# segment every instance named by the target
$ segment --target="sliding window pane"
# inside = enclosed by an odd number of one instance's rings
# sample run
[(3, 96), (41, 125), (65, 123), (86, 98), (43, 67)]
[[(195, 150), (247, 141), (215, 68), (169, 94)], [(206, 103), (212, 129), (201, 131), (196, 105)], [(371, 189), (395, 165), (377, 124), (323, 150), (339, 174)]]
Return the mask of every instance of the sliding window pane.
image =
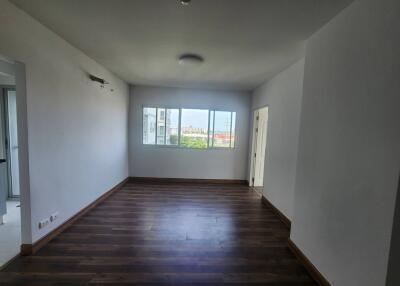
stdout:
[(156, 130), (156, 108), (148, 108), (146, 106), (143, 110), (143, 144), (155, 144)]
[(166, 114), (166, 145), (178, 146), (178, 140), (179, 132), (178, 134), (179, 118), (179, 109), (167, 109)]
[(231, 138), (231, 148), (234, 148), (235, 146), (235, 136), (236, 120), (236, 112), (233, 112), (232, 115), (232, 121)]
[(161, 108), (158, 108), (157, 111), (157, 144), (160, 145), (164, 145), (165, 143), (165, 122), (166, 124), (165, 117), (165, 109)]
[(181, 120), (181, 133), (180, 146), (188, 148), (207, 148), (208, 132), (208, 120), (209, 112), (208, 110), (192, 109), (182, 109)]
[(215, 110), (214, 127), (213, 147), (230, 147), (231, 131), (231, 112), (216, 111)]
[(214, 122), (214, 111), (210, 111), (210, 115), (209, 132), (209, 138), (208, 136), (209, 143), (209, 147), (212, 147), (213, 145), (213, 138)]

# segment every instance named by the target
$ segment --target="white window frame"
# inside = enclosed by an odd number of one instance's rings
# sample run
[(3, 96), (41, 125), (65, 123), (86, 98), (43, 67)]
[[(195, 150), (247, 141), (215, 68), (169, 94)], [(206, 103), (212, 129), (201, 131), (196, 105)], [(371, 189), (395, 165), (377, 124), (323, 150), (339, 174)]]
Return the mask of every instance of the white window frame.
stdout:
[[(141, 132), (142, 134), (142, 145), (147, 147), (154, 148), (154, 147), (161, 148), (174, 148), (183, 149), (206, 150), (234, 150), (236, 147), (236, 138), (237, 116), (237, 112), (231, 110), (209, 109), (205, 108), (175, 107), (154, 106), (150, 105), (143, 105), (141, 110), (142, 124), (141, 123), (142, 128)], [(181, 146), (181, 134), (182, 112), (183, 109), (188, 109), (207, 110), (208, 114), (207, 147), (205, 148), (201, 148), (185, 147)], [(215, 112), (229, 112), (231, 116), (230, 127), (230, 147), (215, 147), (214, 144), (215, 120)], [(143, 138), (143, 117), (145, 108), (156, 108), (156, 115), (155, 138), (155, 144), (145, 144)], [(168, 109), (179, 110), (178, 129), (178, 145), (166, 145), (166, 133), (167, 125), (166, 127), (167, 111)], [(165, 125), (164, 140), (164, 144), (157, 144), (158, 122), (158, 109), (164, 109), (165, 113)], [(213, 112), (213, 124), (212, 135), (210, 132), (211, 112)], [(232, 129), (233, 125), (235, 126), (234, 135), (232, 138)], [(233, 119), (233, 114), (236, 113), (235, 120), (235, 125)], [(231, 145), (233, 140), (233, 146)], [(212, 144), (210, 145), (210, 140)]]
[[(236, 144), (235, 143), (232, 147), (232, 136), (233, 118), (233, 114), (237, 112), (233, 111), (217, 110), (216, 110), (209, 110), (209, 128), (210, 126), (210, 115), (212, 111), (213, 113), (213, 126), (211, 138), (212, 145), (210, 148), (210, 146), (207, 148), (220, 149), (234, 149)], [(230, 137), (229, 147), (215, 147), (214, 145), (215, 125), (215, 116), (217, 112), (229, 112), (231, 117), (230, 122)], [(236, 117), (238, 116), (235, 116), (235, 124), (234, 143), (236, 142)], [(208, 145), (210, 141), (210, 138), (208, 138)], [(210, 137), (210, 130), (207, 131), (209, 131), (208, 134)]]

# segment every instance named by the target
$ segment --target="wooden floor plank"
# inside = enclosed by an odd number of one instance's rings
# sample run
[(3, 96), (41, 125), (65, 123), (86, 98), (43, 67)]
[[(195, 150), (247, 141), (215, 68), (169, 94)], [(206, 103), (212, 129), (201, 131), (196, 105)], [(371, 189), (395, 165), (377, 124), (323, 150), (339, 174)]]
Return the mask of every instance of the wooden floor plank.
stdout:
[(21, 257), (9, 264), (0, 274), (1, 285), (182, 285), (226, 285), (316, 285), (287, 247), (288, 230), (271, 209), (260, 203), (260, 198), (255, 192), (243, 185), (137, 182), (128, 184), (112, 195), (58, 236), (33, 256)]

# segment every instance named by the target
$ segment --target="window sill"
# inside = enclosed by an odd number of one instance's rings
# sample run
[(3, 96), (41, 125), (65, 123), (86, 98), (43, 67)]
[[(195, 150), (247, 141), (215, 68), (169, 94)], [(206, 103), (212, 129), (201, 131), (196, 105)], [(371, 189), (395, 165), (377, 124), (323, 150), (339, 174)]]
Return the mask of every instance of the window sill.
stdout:
[(233, 151), (237, 148), (235, 147), (216, 147), (200, 148), (196, 148), (184, 147), (169, 145), (161, 145), (145, 144), (141, 144), (142, 147), (146, 149), (171, 149), (186, 150), (190, 150), (209, 151), (213, 151), (211, 150), (217, 151), (215, 150), (222, 151)]

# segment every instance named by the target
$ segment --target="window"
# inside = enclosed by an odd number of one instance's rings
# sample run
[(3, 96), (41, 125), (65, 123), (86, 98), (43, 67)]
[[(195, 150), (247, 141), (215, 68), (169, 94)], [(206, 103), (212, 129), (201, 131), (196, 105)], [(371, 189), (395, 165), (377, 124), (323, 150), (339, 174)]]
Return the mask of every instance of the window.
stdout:
[(232, 112), (231, 131), (231, 143), (230, 147), (233, 148), (235, 147), (235, 136), (236, 120), (236, 112)]
[(235, 142), (236, 112), (207, 110), (199, 109), (179, 109), (155, 108), (143, 107), (143, 144), (150, 145), (157, 145), (178, 146), (184, 148), (195, 148), (199, 149), (214, 148), (234, 148)]
[(166, 145), (168, 145), (177, 146), (179, 142), (179, 113), (180, 113), (179, 109), (167, 109), (166, 118)]
[(181, 137), (180, 146), (188, 148), (208, 148), (208, 118), (209, 112), (208, 110), (190, 109), (182, 109), (181, 122)]
[(157, 144), (160, 145), (164, 145), (165, 143), (165, 123), (166, 125), (165, 118), (165, 109), (156, 109), (158, 110), (157, 115)]
[(164, 121), (165, 119), (165, 110), (164, 109), (160, 109), (160, 111), (159, 116), (160, 120)]
[(214, 122), (214, 111), (210, 111), (209, 128), (209, 143), (208, 141), (209, 146), (212, 146), (213, 144), (213, 138)]
[(213, 138), (213, 147), (230, 147), (231, 141), (231, 131), (232, 113), (230, 112), (225, 112), (215, 111), (214, 116)]
[(143, 111), (143, 144), (154, 144), (156, 143), (155, 139), (156, 135), (156, 108), (144, 108)]

